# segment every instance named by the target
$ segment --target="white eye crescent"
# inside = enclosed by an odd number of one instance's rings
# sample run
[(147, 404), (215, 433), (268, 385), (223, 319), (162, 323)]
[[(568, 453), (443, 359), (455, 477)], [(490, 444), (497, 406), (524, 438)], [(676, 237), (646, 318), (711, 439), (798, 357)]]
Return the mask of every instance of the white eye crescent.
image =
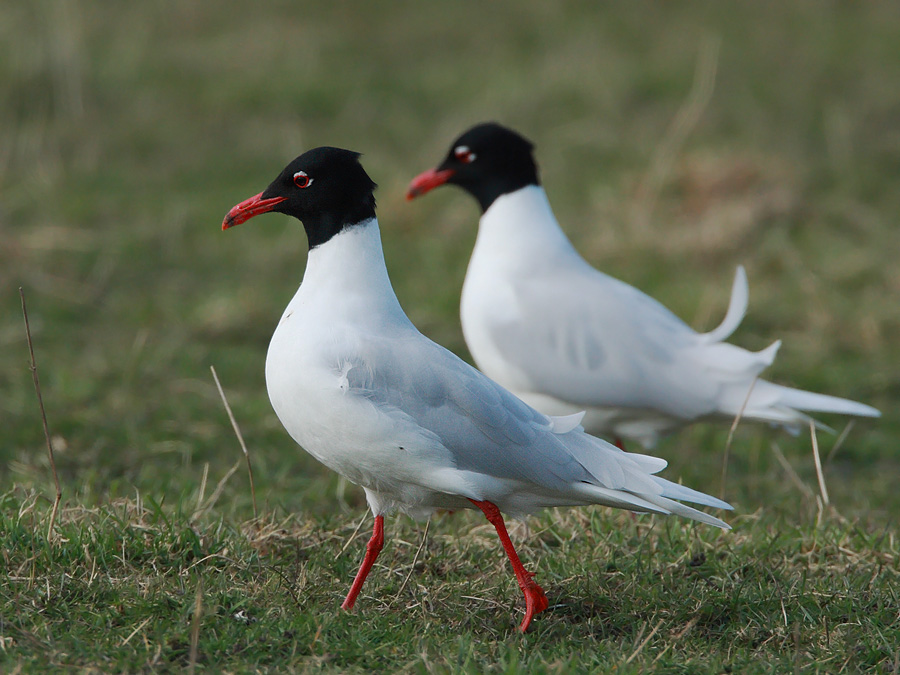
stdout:
[(454, 154), (457, 160), (467, 164), (473, 162), (477, 157), (475, 153), (471, 151), (468, 146), (461, 145), (454, 149)]
[(313, 179), (307, 175), (305, 171), (297, 171), (293, 176), (293, 181), (295, 185), (299, 188), (307, 188), (313, 183)]

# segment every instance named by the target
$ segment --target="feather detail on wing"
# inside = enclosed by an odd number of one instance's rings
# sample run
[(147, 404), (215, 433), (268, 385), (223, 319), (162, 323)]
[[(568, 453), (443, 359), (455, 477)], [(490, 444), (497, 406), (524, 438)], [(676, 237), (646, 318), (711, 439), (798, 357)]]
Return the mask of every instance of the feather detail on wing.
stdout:
[(564, 416), (549, 416), (551, 429), (554, 433), (561, 434), (567, 433), (580, 425), (586, 413), (584, 411)]
[[(367, 348), (378, 368), (365, 365), (350, 369), (345, 376), (351, 387), (400, 423), (412, 422), (446, 446), (455, 465), (449, 471), (457, 471), (468, 486), (478, 484), (477, 475), (492, 478), (482, 484), (500, 491), (497, 495), (479, 493), (478, 498), (502, 501), (502, 490), (512, 490), (536, 495), (532, 503), (524, 503), (525, 510), (551, 504), (597, 503), (635, 510), (678, 514), (722, 527), (723, 522), (671, 500), (682, 499), (721, 508), (728, 506), (722, 501), (654, 476), (666, 466), (665, 460), (646, 455), (625, 452), (603, 440), (586, 434), (580, 426), (582, 414), (550, 418), (532, 409), (498, 385), (439, 346), (424, 340), (404, 346), (406, 360), (422, 365), (412, 373), (388, 346), (370, 342)], [(442, 475), (440, 485), (423, 476), (423, 485), (446, 491), (453, 482), (452, 476)]]

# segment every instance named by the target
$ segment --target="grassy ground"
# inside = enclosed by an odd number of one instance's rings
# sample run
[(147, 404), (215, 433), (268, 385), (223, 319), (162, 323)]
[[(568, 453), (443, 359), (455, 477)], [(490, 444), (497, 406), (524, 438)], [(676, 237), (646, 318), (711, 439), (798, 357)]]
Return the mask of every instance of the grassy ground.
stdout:
[[(0, 669), (4, 672), (230, 670), (629, 672), (900, 672), (898, 393), (900, 389), (900, 230), (900, 131), (900, 11), (895, 3), (631, 3), (599, 8), (593, 3), (316, 3), (148, 3), (106, 7), (70, 0), (8, 1), (0, 7), (0, 523)], [(365, 500), (293, 446), (268, 406), (262, 372), (267, 339), (302, 274), (306, 242), (297, 225), (275, 215), (222, 235), (218, 227), (229, 206), (263, 188), (288, 159), (317, 144), (358, 149), (375, 181), (389, 270), (404, 307), (423, 332), (465, 356), (456, 311), (477, 214), (472, 201), (448, 189), (408, 205), (402, 197), (409, 178), (436, 163), (455, 134), (483, 119), (503, 120), (536, 141), (545, 184), (561, 222), (589, 261), (661, 299), (698, 329), (715, 325), (724, 311), (735, 265), (747, 265), (751, 288), (750, 312), (734, 341), (754, 349), (785, 339), (772, 379), (869, 402), (885, 412), (882, 421), (857, 424), (824, 467), (833, 507), (821, 507), (808, 440), (742, 426), (732, 445), (724, 494), (736, 507), (732, 533), (605, 510), (548, 511), (515, 535), (526, 565), (536, 569), (552, 605), (525, 637), (514, 632), (523, 604), (490, 527), (470, 513), (435, 520), (422, 547), (423, 527), (400, 517), (388, 521), (388, 544), (353, 614), (337, 610), (360, 559), (370, 521), (353, 540)], [(718, 494), (727, 430), (698, 425), (659, 446), (670, 477)], [(27, 293), (39, 368), (64, 499), (52, 543), (46, 540), (53, 486), (29, 371), (17, 287)], [(252, 451), (260, 509), (256, 519), (240, 454), (208, 366), (215, 365)], [(714, 86), (694, 87), (698, 73), (714, 69)], [(835, 438), (821, 434), (822, 453), (830, 454)]]

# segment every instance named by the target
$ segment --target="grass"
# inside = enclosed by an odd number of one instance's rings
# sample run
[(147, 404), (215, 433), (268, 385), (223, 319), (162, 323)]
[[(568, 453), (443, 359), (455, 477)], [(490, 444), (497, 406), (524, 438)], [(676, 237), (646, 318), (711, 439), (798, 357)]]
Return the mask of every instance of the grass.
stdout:
[[(898, 290), (900, 136), (895, 123), (900, 104), (900, 13), (894, 3), (618, 4), (571, 3), (327, 4), (167, 3), (102, 8), (68, 0), (10, 1), (0, 7), (0, 392), (0, 543), (6, 575), (0, 577), (0, 671), (197, 671), (624, 672), (898, 672), (898, 401), (900, 365)], [(337, 610), (362, 555), (369, 520), (349, 542), (365, 510), (364, 498), (294, 447), (268, 406), (262, 370), (267, 338), (304, 269), (305, 241), (297, 225), (274, 216), (222, 235), (218, 226), (229, 206), (263, 188), (285, 162), (311, 145), (332, 144), (360, 150), (375, 181), (389, 271), (403, 306), (424, 333), (465, 356), (456, 304), (478, 217), (472, 201), (447, 189), (408, 205), (402, 198), (408, 179), (437, 162), (457, 133), (480, 119), (500, 119), (534, 139), (548, 193), (567, 232), (592, 263), (654, 295), (699, 329), (715, 325), (724, 311), (735, 265), (748, 267), (751, 309), (734, 342), (755, 350), (780, 337), (785, 343), (769, 378), (864, 401), (882, 409), (884, 419), (857, 424), (824, 469), (833, 506), (819, 504), (809, 439), (741, 425), (732, 444), (725, 496), (736, 506), (731, 533), (599, 509), (547, 511), (514, 536), (526, 566), (536, 570), (552, 604), (525, 637), (515, 634), (522, 602), (490, 527), (472, 513), (436, 519), (413, 568), (423, 529), (405, 518), (389, 518), (385, 550), (352, 615)], [(727, 429), (698, 425), (662, 443), (668, 476), (717, 494)], [(53, 542), (46, 537), (54, 490), (32, 385), (17, 287), (25, 289), (63, 498)], [(686, 108), (698, 63), (708, 44), (717, 44), (715, 84), (688, 131), (673, 144), (670, 126)], [(260, 515), (255, 518), (242, 456), (208, 366), (214, 365), (251, 451)], [(823, 457), (835, 439), (820, 433)]]
[(148, 499), (118, 500), (96, 508), (74, 507), (62, 511), (58, 543), (50, 546), (42, 535), (44, 516), (36, 496), (19, 489), (2, 497), (5, 562), (11, 578), (3, 599), (17, 608), (2, 621), (6, 656), (27, 670), (47, 665), (90, 667), (105, 671), (176, 670), (188, 667), (196, 621), (196, 665), (214, 670), (326, 668), (330, 670), (495, 671), (646, 670), (781, 672), (796, 665), (832, 672), (873, 668), (888, 672), (896, 663), (898, 541), (890, 531), (872, 532), (837, 518), (817, 527), (814, 521), (773, 519), (760, 512), (735, 517), (736, 533), (726, 536), (671, 520), (654, 522), (601, 511), (548, 513), (536, 520), (522, 550), (547, 586), (551, 609), (525, 637), (515, 633), (520, 597), (488, 527), (471, 516), (437, 523), (414, 570), (411, 566), (422, 529), (397, 518), (387, 527), (390, 542), (354, 614), (337, 609), (355, 569), (364, 536), (339, 555), (355, 530), (352, 518), (276, 514), (237, 524), (221, 517), (194, 517), (185, 501), (168, 508)]

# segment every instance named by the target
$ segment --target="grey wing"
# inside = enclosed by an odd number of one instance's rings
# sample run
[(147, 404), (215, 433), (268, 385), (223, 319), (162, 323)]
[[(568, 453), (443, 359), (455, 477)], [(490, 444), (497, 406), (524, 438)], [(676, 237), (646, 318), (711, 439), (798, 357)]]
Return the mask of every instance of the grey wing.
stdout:
[(715, 380), (706, 378), (692, 364), (693, 350), (704, 346), (701, 336), (659, 302), (630, 286), (589, 267), (548, 278), (521, 280), (516, 284), (517, 315), (484, 319), (493, 341), (536, 391), (585, 407), (618, 407), (654, 408), (681, 417), (694, 417), (714, 409), (719, 386)]
[(364, 366), (352, 367), (346, 375), (351, 387), (385, 410), (398, 410), (435, 435), (452, 454), (457, 468), (502, 478), (526, 481), (559, 491), (575, 480), (592, 480), (584, 467), (556, 440), (551, 419), (533, 409), (450, 352), (420, 335), (417, 339), (383, 342), (376, 338), (368, 342), (365, 349)]
[[(535, 485), (564, 497), (559, 505), (591, 502), (642, 511), (678, 514), (727, 528), (724, 522), (671, 500), (681, 499), (729, 509), (728, 504), (652, 475), (664, 468), (667, 462), (655, 457), (624, 452), (571, 426), (571, 419), (545, 417), (445, 349), (419, 335), (413, 340), (368, 341), (364, 360), (350, 367), (346, 378), (351, 389), (388, 413), (394, 412), (412, 420), (439, 439), (453, 457), (456, 469)], [(527, 500), (516, 506), (514, 501), (507, 506), (527, 512), (539, 504)]]

